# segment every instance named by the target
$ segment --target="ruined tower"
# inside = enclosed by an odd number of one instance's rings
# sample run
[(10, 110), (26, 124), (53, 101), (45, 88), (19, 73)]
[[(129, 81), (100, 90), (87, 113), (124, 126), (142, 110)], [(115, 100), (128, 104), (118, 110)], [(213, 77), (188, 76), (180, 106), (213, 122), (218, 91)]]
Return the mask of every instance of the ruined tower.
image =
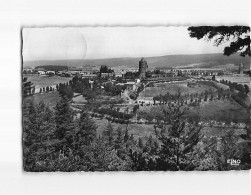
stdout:
[(148, 67), (147, 62), (143, 57), (139, 62), (139, 78), (141, 79), (146, 77), (146, 72)]

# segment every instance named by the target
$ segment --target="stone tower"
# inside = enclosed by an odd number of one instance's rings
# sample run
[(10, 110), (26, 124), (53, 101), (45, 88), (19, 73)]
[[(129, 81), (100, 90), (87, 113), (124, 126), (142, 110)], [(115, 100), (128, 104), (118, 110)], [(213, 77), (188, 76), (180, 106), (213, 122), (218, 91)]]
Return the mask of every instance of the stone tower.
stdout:
[(242, 62), (239, 66), (239, 74), (243, 74), (243, 65)]
[(139, 62), (139, 78), (141, 79), (146, 77), (146, 72), (148, 67), (147, 62), (143, 57)]

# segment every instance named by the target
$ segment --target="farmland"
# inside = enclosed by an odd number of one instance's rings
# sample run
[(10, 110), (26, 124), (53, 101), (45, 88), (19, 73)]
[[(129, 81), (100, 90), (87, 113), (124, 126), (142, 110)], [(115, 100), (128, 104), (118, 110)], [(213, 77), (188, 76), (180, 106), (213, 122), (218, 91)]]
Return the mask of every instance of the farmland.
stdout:
[(60, 98), (59, 95), (60, 94), (56, 91), (52, 91), (54, 92), (39, 94), (37, 94), (33, 96), (27, 97), (24, 99), (24, 104), (25, 104), (30, 100), (34, 100), (34, 103), (37, 104), (41, 101), (43, 101), (51, 110), (55, 105), (56, 107), (56, 105)]
[[(154, 135), (154, 129), (153, 125), (141, 124), (129, 124), (128, 127), (128, 132), (129, 134), (133, 134), (133, 135), (137, 140), (140, 136), (143, 140), (145, 139), (151, 135)], [(99, 135), (103, 134), (102, 133), (106, 128), (109, 122), (108, 120), (104, 119), (93, 118), (98, 128), (97, 129), (97, 134)], [(120, 128), (124, 131), (125, 130), (127, 125), (126, 124), (112, 123), (111, 123), (115, 131), (118, 129), (116, 128)]]
[(208, 119), (212, 120), (216, 119), (220, 121), (224, 121), (241, 122), (245, 122), (249, 119), (249, 115), (247, 111), (241, 106), (233, 100), (227, 101), (229, 100), (216, 100), (218, 101), (209, 102), (203, 105), (203, 104), (199, 107), (192, 108), (190, 111), (193, 114), (198, 114), (203, 119)]
[[(154, 130), (154, 125), (150, 124), (129, 124), (127, 128), (129, 134), (133, 134), (134, 138), (136, 139), (140, 138), (144, 141), (146, 141), (148, 136), (153, 136), (155, 135)], [(227, 133), (225, 132), (231, 129), (227, 128), (215, 127), (206, 126), (201, 129), (201, 133), (204, 135), (211, 137), (212, 136), (221, 136)], [(102, 135), (102, 133), (107, 127), (109, 122), (107, 121), (109, 120), (103, 119), (93, 118), (97, 127), (97, 133), (98, 135)], [(127, 124), (111, 123), (112, 126), (115, 132), (118, 128), (121, 128), (125, 132)], [(243, 129), (234, 129), (235, 133), (238, 134), (245, 133), (245, 130)]]
[(51, 77), (45, 76), (34, 75), (32, 76), (26, 76), (28, 77), (28, 81), (31, 81), (35, 86), (36, 92), (39, 92), (39, 89), (43, 87), (51, 86), (54, 87), (58, 84), (61, 83), (65, 83), (72, 79), (69, 77), (63, 77), (55, 76)]
[(240, 84), (244, 84), (242, 85), (246, 84), (251, 87), (251, 78), (246, 76), (247, 77), (243, 76), (218, 76), (217, 75), (216, 80), (220, 81), (218, 80), (227, 80), (233, 82), (239, 83)]
[(147, 87), (144, 92), (139, 95), (142, 97), (153, 97), (161, 94), (162, 95), (166, 94), (168, 92), (171, 94), (175, 94), (179, 91), (177, 90), (180, 89), (182, 94), (201, 93), (206, 91), (207, 90), (215, 90), (215, 88), (211, 86), (204, 85), (204, 84), (195, 85), (194, 87), (187, 87), (188, 81), (180, 81), (182, 82), (170, 83), (161, 83), (154, 87)]

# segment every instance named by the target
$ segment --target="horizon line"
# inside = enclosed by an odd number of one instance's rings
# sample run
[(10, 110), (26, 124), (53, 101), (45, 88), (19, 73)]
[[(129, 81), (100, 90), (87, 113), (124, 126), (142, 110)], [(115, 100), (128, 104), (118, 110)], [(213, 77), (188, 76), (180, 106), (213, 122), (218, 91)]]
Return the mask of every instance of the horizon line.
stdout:
[[(199, 54), (172, 54), (166, 55), (156, 56), (152, 56), (144, 57), (146, 56), (136, 57), (119, 57), (103, 58), (91, 58), (83, 59), (79, 58), (69, 59), (58, 59), (52, 60), (48, 59), (48, 60), (47, 59), (41, 60), (23, 60), (23, 62), (41, 61), (54, 61), (65, 60), (101, 60), (112, 59), (127, 58), (147, 58), (160, 57), (171, 56), (186, 55), (203, 55), (218, 54), (222, 54), (223, 56), (230, 57), (228, 56), (227, 56), (222, 53), (203, 53)], [(238, 53), (232, 54), (233, 55), (237, 54), (240, 52), (236, 52)]]

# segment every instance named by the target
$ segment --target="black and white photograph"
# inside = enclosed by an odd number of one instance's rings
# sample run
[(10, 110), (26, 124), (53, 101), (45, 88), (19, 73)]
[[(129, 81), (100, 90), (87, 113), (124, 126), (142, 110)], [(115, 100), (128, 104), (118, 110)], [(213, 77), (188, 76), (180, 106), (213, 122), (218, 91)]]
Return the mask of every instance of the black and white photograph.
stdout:
[(188, 195), (249, 194), (251, 190), (251, 60), (250, 46), (251, 0), (225, 1), (177, 0), (173, 1), (163, 0), (52, 0), (9, 0), (0, 2), (0, 60), (1, 64), (0, 93), (0, 195), (69, 195), (73, 194), (100, 195), (165, 195)]
[(22, 167), (25, 172), (128, 172), (151, 171), (210, 171), (249, 170), (251, 166), (251, 76), (250, 27), (242, 25), (197, 25), (177, 26), (173, 25), (143, 26), (138, 26), (56, 27), (50, 26), (22, 27), (21, 35), (22, 46), (21, 50), (22, 104)]

